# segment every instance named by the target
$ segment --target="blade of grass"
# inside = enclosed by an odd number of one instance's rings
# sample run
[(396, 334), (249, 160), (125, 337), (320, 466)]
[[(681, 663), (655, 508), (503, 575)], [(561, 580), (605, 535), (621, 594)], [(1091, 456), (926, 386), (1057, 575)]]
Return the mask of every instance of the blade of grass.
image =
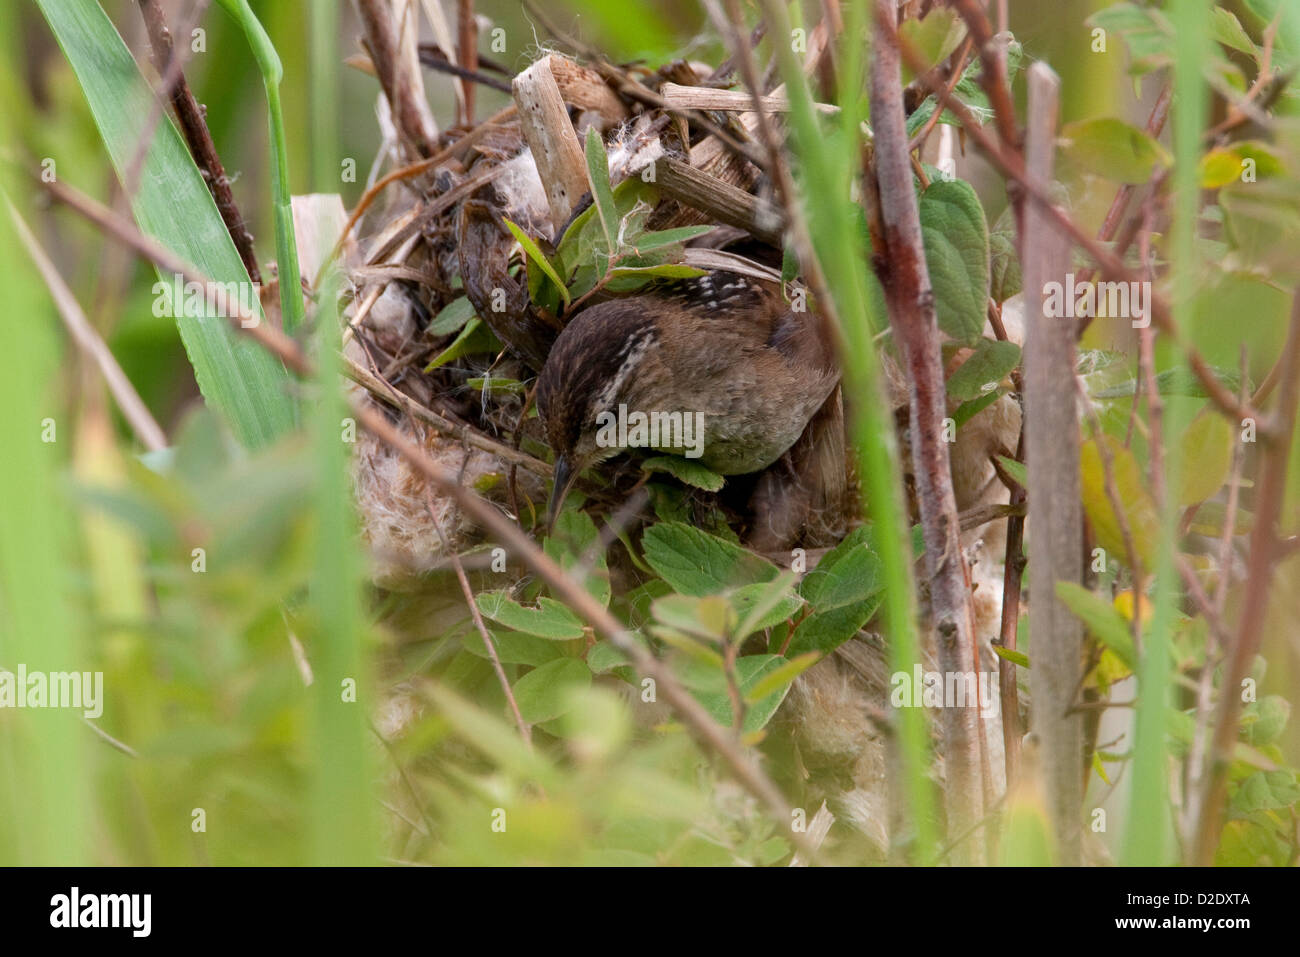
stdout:
[[(247, 284), (249, 278), (208, 190), (172, 123), (164, 118), (145, 157), (138, 190), (132, 200), (133, 215), (143, 232), (154, 237), (217, 282)], [(143, 121), (148, 115), (151, 92), (126, 46), (99, 4), (67, 0), (36, 0), (77, 77), (119, 176), (124, 176), (135, 155)], [(250, 448), (264, 445), (294, 425), (294, 404), (287, 390), (288, 376), (280, 363), (234, 333), (226, 319), (206, 310), (204, 315), (178, 320), (178, 328), (202, 395), (224, 416), (241, 442)], [(173, 277), (159, 274), (162, 281), (170, 286)]]
[[(4, 449), (4, 468), (0, 469), (0, 666), (13, 671), (23, 664), (31, 671), (92, 671), (81, 646), (79, 608), (68, 592), (72, 577), (63, 562), (70, 549), (67, 506), (55, 492), (70, 455), (74, 426), (51, 395), (50, 384), (58, 380), (60, 358), (54, 333), (58, 320), (49, 298), (40, 291), (37, 275), (17, 250), (20, 243), (9, 215), (0, 213), (0, 248), (10, 253), (0, 257), (0, 288), (5, 289), (6, 307), (23, 320), (10, 323), (6, 341), (17, 358), (0, 378), (0, 448)], [(85, 754), (86, 735), (80, 711), (57, 708), (25, 708), (0, 711), (0, 864), (85, 865), (92, 863), (86, 849), (94, 771)], [(19, 63), (16, 32), (7, 31), (0, 41), (0, 96), (7, 105), (0, 113), (0, 142), (12, 143), (25, 95), (9, 65)], [(6, 196), (22, 197), (24, 190), (8, 164), (0, 166), (0, 207), (7, 206)], [(17, 10), (1, 11), (15, 23)]]
[(285, 332), (292, 335), (302, 324), (305, 314), (291, 206), (288, 153), (280, 95), (283, 68), (274, 46), (262, 25), (245, 0), (218, 0), (219, 4), (241, 25), (263, 78), (267, 101), (272, 161), (272, 185), (279, 295)]
[[(1153, 570), (1155, 582), (1152, 617), (1142, 648), (1129, 822), (1122, 860), (1125, 865), (1164, 865), (1170, 863), (1168, 845), (1172, 830), (1168, 793), (1167, 726), (1170, 703), (1170, 638), (1177, 621), (1181, 590), (1176, 564), (1179, 512), (1176, 496), (1166, 491), (1161, 509), (1160, 536)], [(1168, 9), (1176, 31), (1174, 80), (1173, 175), (1172, 277), (1174, 329), (1188, 329), (1188, 306), (1198, 273), (1195, 233), (1200, 193), (1198, 167), (1207, 103), (1201, 70), (1209, 55), (1207, 0), (1176, 0)], [(1167, 404), (1162, 414), (1150, 408), (1148, 417), (1156, 424), (1157, 415), (1163, 419), (1153, 437), (1183, 435), (1188, 423), (1187, 403), (1174, 401)], [(1179, 488), (1178, 441), (1163, 442), (1164, 490)]]
[[(881, 564), (884, 620), (890, 639), (893, 669), (909, 672), (919, 658), (911, 558), (911, 534), (904, 520), (894, 422), (883, 393), (874, 345), (874, 331), (882, 324), (874, 314), (866, 283), (865, 265), (869, 260), (849, 197), (851, 178), (861, 159), (860, 94), (864, 80), (861, 39), (868, 32), (864, 0), (855, 0), (846, 10), (845, 43), (841, 51), (841, 115), (844, 136), (843, 153), (828, 151), (802, 70), (788, 44), (774, 43), (790, 101), (795, 153), (803, 168), (804, 196), (818, 253), (840, 316), (845, 382), (857, 414), (853, 435)], [(923, 862), (929, 859), (936, 846), (930, 786), (925, 772), (928, 766), (928, 732), (922, 710), (909, 708), (899, 710), (898, 740), (905, 771), (905, 791)], [(789, 36), (790, 26), (784, 5), (766, 0), (762, 5), (773, 37)]]
[[(321, 280), (319, 326), (321, 338), (316, 382), (321, 398), (313, 417), (317, 473), (316, 565), (310, 597), (318, 626), (312, 650), (315, 679), (315, 763), (311, 809), (313, 864), (363, 866), (377, 862), (378, 850), (373, 838), (371, 815), (375, 805), (370, 790), (366, 716), (371, 708), (366, 660), (360, 643), (364, 628), (361, 604), (361, 549), (351, 498), (349, 435), (355, 435), (356, 425), (349, 417), (342, 391), (340, 325), (332, 305), (337, 301), (339, 274), (331, 269)], [(329, 238), (321, 236), (323, 256), (328, 254)], [(344, 689), (351, 682), (350, 700)]]

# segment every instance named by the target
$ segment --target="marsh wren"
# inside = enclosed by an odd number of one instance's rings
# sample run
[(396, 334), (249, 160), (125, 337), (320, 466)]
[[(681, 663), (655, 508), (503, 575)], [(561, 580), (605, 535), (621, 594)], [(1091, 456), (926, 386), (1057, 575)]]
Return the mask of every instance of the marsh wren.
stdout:
[(557, 337), (540, 375), (536, 402), (556, 459), (551, 514), (554, 518), (580, 471), (633, 447), (692, 457), (717, 474), (736, 475), (763, 471), (791, 448), (840, 378), (832, 343), (815, 312), (791, 309), (778, 283), (752, 279), (736, 273), (717, 271), (640, 294), (604, 301), (577, 314)]

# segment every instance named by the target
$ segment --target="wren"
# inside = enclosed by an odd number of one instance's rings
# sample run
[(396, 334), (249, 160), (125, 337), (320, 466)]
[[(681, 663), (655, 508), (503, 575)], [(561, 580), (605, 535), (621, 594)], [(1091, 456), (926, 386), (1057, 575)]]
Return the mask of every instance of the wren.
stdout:
[[(583, 310), (566, 325), (552, 347), (540, 375), (535, 399), (556, 459), (550, 510), (553, 519), (580, 472), (632, 447), (691, 457), (718, 474), (737, 475), (762, 471), (779, 459), (796, 441), (840, 380), (832, 339), (815, 312), (793, 310), (777, 284), (721, 270), (639, 294), (606, 301)], [(630, 418), (639, 415), (664, 427), (638, 436), (636, 430), (605, 427), (615, 417)], [(669, 424), (686, 423), (689, 449)], [(693, 422), (702, 426), (702, 436), (688, 434)]]

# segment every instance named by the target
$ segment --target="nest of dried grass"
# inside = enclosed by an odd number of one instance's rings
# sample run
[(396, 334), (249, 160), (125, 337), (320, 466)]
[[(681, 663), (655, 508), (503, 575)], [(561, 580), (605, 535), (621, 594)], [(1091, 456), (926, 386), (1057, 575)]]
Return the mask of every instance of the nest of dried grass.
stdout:
[[(604, 145), (612, 187), (634, 178), (648, 186), (637, 196), (639, 223), (653, 231), (700, 225), (714, 227), (679, 253), (688, 264), (748, 271), (764, 278), (780, 277), (782, 216), (770, 198), (747, 94), (729, 89), (732, 68), (677, 61), (655, 69), (619, 69), (602, 61), (586, 66), (557, 53), (543, 53), (511, 82), (515, 104), (480, 122), (432, 134), (421, 82), (383, 22), (367, 22), (370, 63), (385, 92), (378, 107), (393, 170), (368, 191), (351, 220), (345, 258), (352, 287), (347, 297), (345, 351), (351, 379), (439, 461), (530, 528), (540, 517), (550, 471), (543, 433), (531, 406), (529, 390), (564, 319), (530, 294), (530, 264), (517, 233), (521, 232), (550, 252), (592, 199), (581, 140), (593, 129)], [(364, 532), (375, 557), (374, 580), (388, 587), (407, 588), (441, 565), (449, 549), (473, 548), (477, 531), (392, 452), (362, 437), (357, 448), (355, 479)], [(718, 494), (683, 486), (681, 509), (731, 523), (743, 536), (752, 520), (743, 507), (754, 489), (743, 481)], [(615, 463), (587, 495), (614, 505), (645, 478), (634, 465)], [(811, 530), (812, 544), (826, 544), (844, 531), (843, 507)], [(820, 28), (810, 37), (809, 72), (817, 70), (827, 44)], [(803, 529), (785, 528), (764, 544), (786, 548)], [(843, 505), (844, 463), (839, 451), (837, 507)], [(842, 431), (842, 413), (836, 401), (830, 427)]]

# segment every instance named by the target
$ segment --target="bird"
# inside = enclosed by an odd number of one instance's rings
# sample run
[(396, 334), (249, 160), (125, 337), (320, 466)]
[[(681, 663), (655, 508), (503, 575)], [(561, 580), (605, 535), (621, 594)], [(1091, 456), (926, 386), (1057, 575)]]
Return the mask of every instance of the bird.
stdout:
[(656, 285), (643, 292), (602, 301), (575, 314), (556, 338), (539, 376), (535, 399), (548, 441), (555, 455), (553, 491), (548, 509), (553, 522), (580, 472), (633, 447), (689, 457), (724, 477), (764, 471), (788, 451), (835, 388), (840, 375), (832, 340), (816, 311), (787, 303), (780, 283), (716, 269), (701, 276)]

